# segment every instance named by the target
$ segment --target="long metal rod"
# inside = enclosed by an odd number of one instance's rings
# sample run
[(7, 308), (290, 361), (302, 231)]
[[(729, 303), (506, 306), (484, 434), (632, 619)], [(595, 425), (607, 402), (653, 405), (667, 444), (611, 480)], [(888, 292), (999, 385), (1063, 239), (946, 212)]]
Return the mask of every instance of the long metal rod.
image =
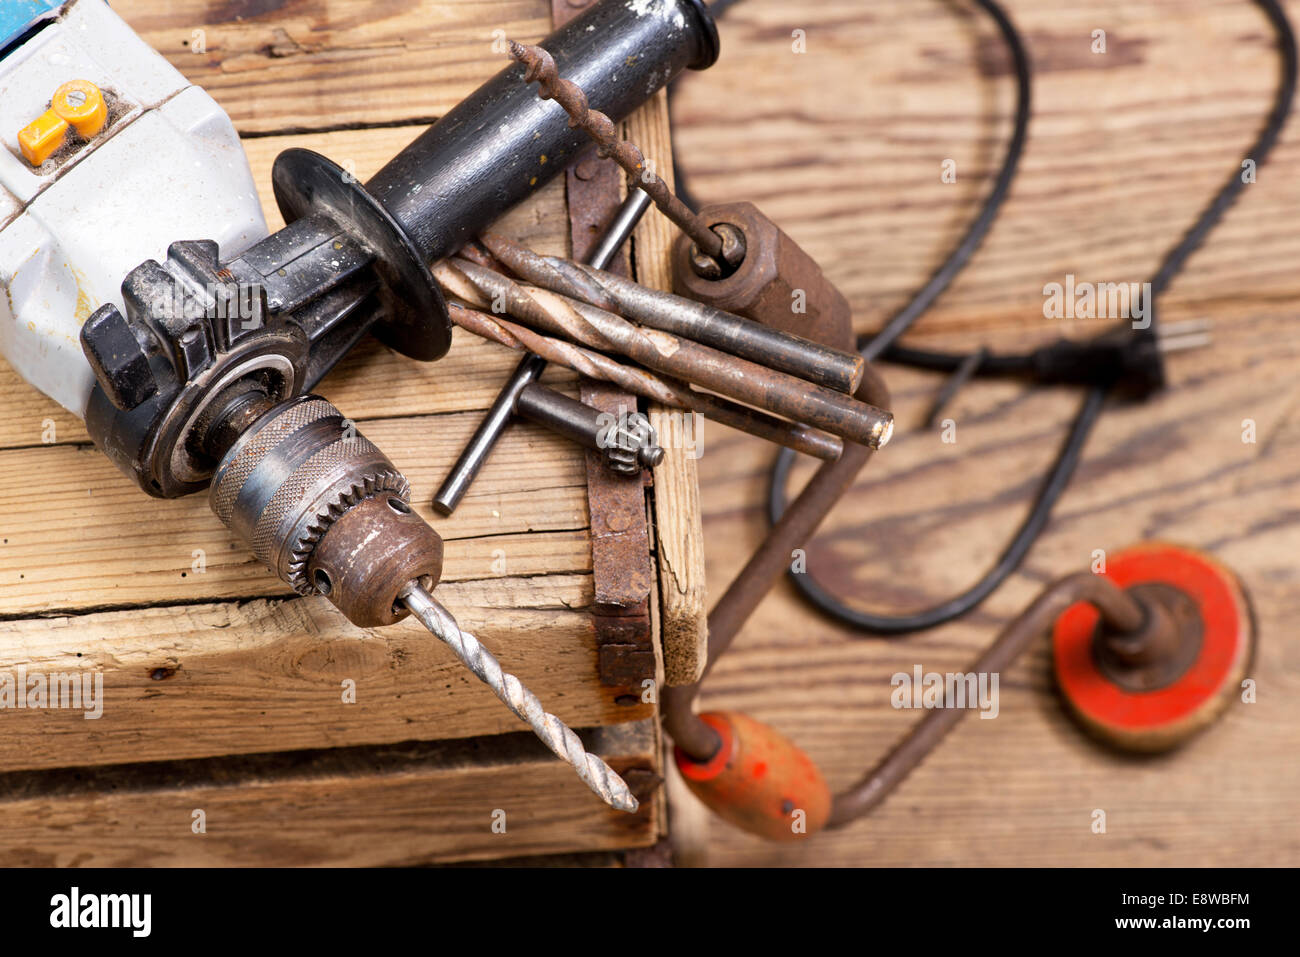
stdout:
[(524, 245), (492, 233), (485, 233), (479, 241), (516, 276), (534, 285), (623, 316), (642, 325), (680, 336), (842, 393), (852, 394), (861, 383), (866, 360), (855, 351), (842, 350), (765, 326), (760, 323), (668, 292), (650, 289), (631, 280), (594, 267), (577, 264), (569, 260), (537, 254)]
[[(874, 452), (868, 447), (847, 442), (838, 461), (823, 463), (723, 593), (708, 615), (708, 658), (703, 675), (693, 684), (664, 688), (661, 701), (665, 729), (678, 747), (696, 761), (707, 761), (715, 755), (722, 742), (716, 731), (693, 711), (703, 681), (756, 608), (787, 570), (793, 549), (802, 548), (857, 477)], [(857, 395), (863, 400), (887, 409), (891, 401), (887, 386), (874, 367), (869, 365)]]
[(537, 287), (525, 285), (471, 261), (458, 260), (455, 265), (474, 285), (484, 299), (503, 306), (506, 312), (524, 323), (601, 351), (615, 351), (650, 369), (773, 413), (823, 430), (874, 449), (888, 443), (894, 425), (891, 414), (859, 400), (685, 338), (638, 326), (622, 317)]
[(476, 637), (460, 628), (454, 617), (417, 582), (410, 582), (398, 597), (433, 635), (448, 645), (461, 661), (515, 714), (530, 725), (536, 735), (550, 750), (576, 770), (580, 779), (608, 805), (627, 812), (635, 812), (640, 805), (622, 778), (599, 757), (586, 751), (576, 733), (553, 714), (546, 712), (537, 697), (513, 675), (503, 670), (498, 660)]
[[(628, 392), (645, 397), (668, 407), (697, 412), (718, 423), (825, 461), (834, 461), (843, 453), (843, 442), (838, 438), (800, 423), (791, 422), (711, 394), (693, 389), (678, 380), (657, 375), (637, 366), (623, 364), (608, 356), (564, 340), (544, 335), (498, 316), (491, 316), (451, 301), (448, 310), (455, 324), (481, 337), (513, 349), (536, 353), (548, 361), (568, 367), (591, 379), (611, 382)], [(445, 262), (434, 269), (440, 282), (448, 283), (448, 273), (454, 272), (454, 265)]]
[(616, 212), (614, 217), (589, 254), (587, 261), (591, 267), (602, 270), (606, 270), (622, 246), (631, 235), (652, 204), (651, 197), (643, 190), (638, 188), (631, 191)]
[(435, 494), (432, 504), (435, 510), (444, 515), (450, 515), (460, 503), (481, 470), (498, 438), (514, 414), (515, 401), (522, 389), (539, 378), (546, 365), (546, 361), (533, 353), (521, 360), (494, 401), (450, 472)]
[[(547, 364), (545, 359), (533, 354), (523, 358), (492, 405), (435, 495), (432, 503), (435, 510), (444, 515), (450, 515), (463, 499), (510, 420), (518, 394), (527, 385), (539, 379)], [(599, 268), (606, 267), (633, 232), (650, 205), (648, 196), (639, 189), (630, 194), (616, 213), (589, 257), (590, 264)]]

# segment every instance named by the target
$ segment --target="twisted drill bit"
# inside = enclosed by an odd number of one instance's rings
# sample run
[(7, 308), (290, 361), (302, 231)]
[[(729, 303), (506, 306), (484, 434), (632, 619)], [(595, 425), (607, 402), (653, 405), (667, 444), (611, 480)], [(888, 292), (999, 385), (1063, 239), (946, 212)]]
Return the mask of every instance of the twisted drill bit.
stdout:
[[(474, 334), (512, 349), (531, 352), (551, 362), (568, 367), (591, 379), (612, 382), (626, 391), (646, 397), (666, 406), (699, 413), (714, 421), (826, 461), (835, 461), (842, 453), (842, 440), (799, 423), (789, 422), (693, 389), (683, 383), (619, 363), (604, 355), (566, 341), (546, 336), (502, 318), (487, 315), (451, 301), (448, 306), (453, 323)], [(443, 276), (438, 275), (445, 288), (452, 288)], [(435, 275), (447, 265), (445, 261), (435, 268)]]
[(399, 595), (399, 600), (438, 638), (450, 647), (457, 657), (519, 717), (530, 725), (539, 739), (556, 755), (575, 768), (579, 777), (607, 804), (619, 810), (635, 812), (640, 805), (622, 778), (599, 757), (586, 751), (576, 733), (554, 715), (545, 711), (540, 702), (514, 675), (504, 672), (495, 656), (473, 635), (460, 629), (453, 616), (417, 582), (410, 582)]
[(636, 145), (620, 137), (615, 123), (605, 114), (590, 107), (586, 95), (578, 85), (559, 76), (558, 69), (550, 53), (541, 47), (510, 41), (509, 47), (512, 58), (526, 66), (525, 81), (539, 83), (539, 96), (543, 99), (553, 99), (569, 114), (571, 127), (580, 128), (597, 144), (598, 156), (613, 158), (671, 221), (690, 237), (707, 257), (714, 260), (724, 259), (730, 266), (737, 266), (743, 258), (743, 250), (730, 243), (725, 246), (722, 238), (676, 196), (661, 177), (649, 170), (643, 153)]
[[(536, 331), (498, 316), (491, 316), (453, 301), (447, 303), (452, 321), (469, 332), (512, 349), (530, 352), (595, 380), (612, 382), (627, 392), (643, 396), (666, 406), (699, 413), (714, 421), (824, 461), (835, 461), (843, 452), (843, 440), (803, 424), (778, 418), (710, 393), (700, 391), (679, 380), (649, 372), (641, 367), (623, 364), (604, 354)], [(433, 272), (446, 294), (485, 308), (488, 298), (457, 265), (458, 256), (434, 265)], [(490, 270), (482, 261), (471, 260), (474, 264)]]
[(790, 375), (852, 395), (865, 375), (865, 361), (860, 354), (824, 345), (668, 292), (652, 289), (621, 276), (558, 257), (540, 255), (523, 245), (491, 232), (479, 237), (488, 254), (524, 282), (631, 320), (642, 326), (684, 337)]
[(676, 379), (779, 416), (875, 449), (887, 444), (894, 428), (891, 414), (833, 390), (672, 334), (636, 325), (622, 317), (537, 287), (523, 284), (467, 260), (458, 260), (454, 268), (473, 286), (482, 301), (492, 302), (494, 311), (502, 311), (537, 329), (563, 337), (595, 351), (619, 353), (653, 372)]

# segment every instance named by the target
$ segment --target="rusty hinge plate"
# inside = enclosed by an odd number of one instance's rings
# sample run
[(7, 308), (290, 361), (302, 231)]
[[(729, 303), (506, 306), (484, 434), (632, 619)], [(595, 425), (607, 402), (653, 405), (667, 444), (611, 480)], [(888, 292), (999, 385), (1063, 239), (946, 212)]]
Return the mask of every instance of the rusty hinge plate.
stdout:
[[(649, 530), (643, 478), (617, 476), (604, 467), (596, 454), (588, 451), (586, 460), (595, 598), (593, 613), (599, 646), (599, 671), (602, 685), (639, 687), (642, 681), (655, 676), (655, 660), (649, 605), (652, 577)], [(572, 256), (584, 260), (622, 200), (622, 172), (614, 161), (597, 157), (594, 146), (585, 150), (565, 173)], [(584, 379), (581, 384), (581, 400), (613, 415), (637, 409), (636, 398), (613, 387)], [(586, 8), (587, 0), (552, 0), (554, 25), (559, 26)], [(625, 248), (607, 268), (630, 276), (628, 252)]]

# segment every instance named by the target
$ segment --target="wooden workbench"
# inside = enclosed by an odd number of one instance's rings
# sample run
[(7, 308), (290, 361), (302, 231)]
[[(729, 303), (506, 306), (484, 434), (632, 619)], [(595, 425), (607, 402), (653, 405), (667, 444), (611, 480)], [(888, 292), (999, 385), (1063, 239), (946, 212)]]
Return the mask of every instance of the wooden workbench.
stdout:
[[(1112, 405), (1088, 444), (1079, 473), (1021, 571), (966, 619), (902, 641), (861, 640), (812, 613), (786, 584), (767, 600), (707, 684), (703, 706), (742, 709), (788, 733), (822, 765), (834, 789), (848, 786), (920, 717), (891, 707), (889, 677), (900, 670), (961, 671), (1048, 580), (1089, 566), (1092, 552), (1161, 537), (1207, 549), (1242, 576), (1258, 614), (1257, 703), (1233, 705), (1223, 720), (1180, 752), (1152, 760), (1122, 759), (1088, 742), (1065, 716), (1053, 692), (1045, 640), (1003, 677), (999, 718), (965, 721), (871, 818), (797, 846), (770, 846), (694, 814), (690, 798), (673, 801), (672, 829), (694, 859), (722, 865), (1293, 865), (1300, 861), (1300, 761), (1300, 275), (1300, 118), (1293, 116), (1279, 148), (1163, 301), (1162, 320), (1213, 319), (1213, 348), (1170, 358), (1171, 389), (1141, 406)], [(685, 79), (673, 104), (680, 173), (702, 202), (752, 200), (784, 225), (852, 299), (859, 329), (878, 328), (921, 285), (963, 231), (988, 188), (1009, 132), (1015, 92), (998, 34), (972, 4), (939, 0), (740, 0), (722, 20), (723, 58), (711, 72)], [(1062, 334), (1100, 330), (1101, 322), (1054, 323), (1043, 318), (1043, 285), (1072, 273), (1085, 281), (1144, 281), (1244, 157), (1270, 108), (1280, 70), (1269, 23), (1249, 0), (1005, 0), (1035, 59), (1035, 114), (1021, 174), (990, 238), (956, 284), (920, 322), (911, 341), (938, 348), (1019, 349)], [(958, 423), (955, 445), (920, 426), (941, 379), (885, 365), (898, 412), (899, 435), (870, 465), (809, 550), (808, 565), (865, 608), (910, 611), (960, 591), (988, 567), (1022, 517), (1080, 399), (1077, 392), (980, 381), (964, 390), (947, 414)], [(709, 590), (717, 595), (766, 528), (761, 507), (772, 449), (713, 426), (700, 461)], [(807, 54), (791, 53), (793, 30), (806, 31)], [(1090, 51), (1095, 29), (1107, 31), (1107, 54)], [(944, 160), (957, 160), (957, 183), (941, 182)], [(1107, 833), (1092, 833), (1093, 810), (1107, 811)], [(1243, 442), (1244, 419), (1256, 422), (1256, 442)]]
[[(290, 600), (231, 542), (200, 499), (159, 506), (145, 499), (90, 448), (79, 425), (0, 367), (0, 668), (30, 659), (70, 666), (94, 652), (130, 698), (90, 730), (55, 713), (0, 723), (0, 861), (386, 863), (592, 850), (650, 843), (662, 823), (596, 813), (567, 770), (538, 753), (496, 701), (413, 628), (358, 635), (323, 602)], [(1300, 318), (1300, 127), (1294, 119), (1273, 159), (1164, 300), (1164, 319), (1214, 318), (1215, 348), (1172, 360), (1172, 389), (1145, 405), (1108, 410), (1049, 531), (1018, 574), (967, 619), (901, 642), (860, 641), (809, 612), (785, 585), (767, 600), (708, 684), (704, 706), (741, 708), (789, 733), (844, 788), (918, 718), (889, 707), (889, 676), (912, 669), (960, 671), (1046, 581), (1088, 564), (1092, 551), (1161, 536), (1210, 549), (1244, 578), (1259, 618), (1258, 695), (1180, 753), (1148, 762), (1117, 758), (1082, 738), (1053, 696), (1044, 645), (1004, 676), (999, 720), (967, 720), (871, 819), (796, 847), (773, 847), (701, 817), (689, 797), (674, 795), (670, 824), (685, 858), (719, 864), (1294, 864), (1300, 857), (1293, 812), (1300, 797), (1300, 654), (1294, 622), (1300, 619)], [(875, 328), (941, 261), (983, 196), (1009, 130), (1013, 91), (997, 35), (968, 4), (943, 0), (742, 0), (724, 19), (722, 62), (682, 84), (675, 114), (678, 148), (699, 199), (757, 201), (817, 257), (854, 302), (859, 329)], [(940, 347), (1019, 347), (1062, 331), (1042, 318), (1042, 286), (1069, 273), (1098, 282), (1145, 278), (1242, 156), (1270, 104), (1277, 72), (1268, 25), (1249, 0), (1007, 0), (1038, 67), (1030, 145), (1013, 195), (978, 258), (919, 325), (914, 340)], [(546, 0), (399, 3), (376, 0), (118, 0), (114, 8), (233, 113), (267, 196), (270, 160), (290, 144), (320, 149), (365, 175), (497, 68), (491, 31), (538, 38), (549, 28)], [(918, 427), (938, 380), (889, 366), (900, 429), (810, 549), (810, 563), (867, 607), (908, 609), (963, 588), (989, 563), (1020, 518), (1078, 400), (1074, 392), (979, 382), (957, 398), (955, 445)], [(451, 540), (446, 598), (563, 718), (588, 727), (631, 716), (591, 679), (590, 556), (582, 461), (541, 431), (515, 429), (457, 518), (437, 525)], [(424, 368), (367, 345), (322, 387), (409, 473), (421, 507), (515, 358), (461, 336), (447, 359)], [(717, 594), (760, 539), (768, 446), (708, 425), (700, 462), (710, 584)], [(543, 248), (564, 248), (561, 191), (555, 186), (508, 227)], [(660, 767), (645, 725), (628, 724), (604, 746), (631, 766)], [(486, 826), (499, 803), (527, 807), (500, 836)], [(339, 681), (357, 676), (358, 705), (338, 707)], [(648, 153), (667, 139), (653, 118), (640, 134)], [(208, 835), (190, 834), (192, 808), (208, 809)], [(1093, 30), (1107, 30), (1108, 54), (1091, 53)], [(1091, 832), (1096, 808), (1109, 812), (1106, 835)], [(790, 52), (794, 29), (806, 31), (808, 53)], [(941, 182), (943, 160), (957, 160), (957, 183)], [(206, 549), (207, 572), (192, 573), (193, 549)], [(1257, 442), (1241, 442), (1243, 419), (1257, 422)], [(491, 570), (497, 549), (506, 552), (507, 574)], [(192, 53), (198, 29), (209, 53)]]
[[(406, 472), (414, 504), (448, 541), (440, 599), (560, 718), (580, 730), (644, 798), (637, 816), (607, 809), (443, 647), (413, 622), (370, 632), (351, 627), (325, 600), (295, 598), (224, 530), (201, 495), (161, 503), (142, 494), (90, 445), (83, 425), (0, 366), (0, 670), (104, 672), (104, 716), (91, 722), (70, 710), (0, 712), (0, 864), (403, 864), (644, 847), (658, 842), (664, 825), (657, 706), (642, 690), (600, 683), (593, 606), (593, 529), (582, 450), (532, 425), (512, 426), (454, 518), (433, 516), (430, 496), (520, 356), (457, 331), (450, 355), (433, 365), (406, 360), (371, 340), (360, 347), (318, 387)], [(228, 111), (243, 136), (272, 229), (282, 224), (271, 197), (270, 164), (288, 146), (314, 148), (365, 180), (431, 122), (508, 62), (494, 44), (505, 36), (531, 42), (551, 31), (550, 0), (479, 0), (472, 2), (117, 0), (115, 10)], [(650, 602), (653, 614), (686, 631), (701, 605), (697, 534), (654, 543), (679, 564)], [(568, 254), (570, 231), (562, 177), (498, 227), (545, 252)], [(648, 500), (661, 528), (685, 530), (697, 519), (693, 462), (675, 454)], [(637, 269), (644, 280), (663, 283), (668, 231), (655, 213), (636, 234)], [(666, 111), (662, 95), (628, 123), (648, 152), (668, 171)], [(576, 393), (576, 378), (557, 370), (551, 381)], [(196, 810), (204, 811), (206, 833), (194, 833)]]

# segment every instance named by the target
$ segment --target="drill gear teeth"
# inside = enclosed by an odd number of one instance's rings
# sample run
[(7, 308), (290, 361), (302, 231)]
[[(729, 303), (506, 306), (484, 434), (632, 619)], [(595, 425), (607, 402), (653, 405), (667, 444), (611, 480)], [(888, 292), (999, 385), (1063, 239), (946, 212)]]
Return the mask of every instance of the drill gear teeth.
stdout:
[(288, 567), (288, 583), (301, 595), (317, 594), (318, 590), (307, 575), (307, 565), (316, 546), (328, 530), (342, 515), (362, 501), (374, 495), (385, 492), (395, 495), (405, 501), (409, 501), (409, 484), (401, 473), (392, 468), (364, 474), (359, 480), (343, 491), (316, 515), (315, 520), (305, 529), (291, 549)]

